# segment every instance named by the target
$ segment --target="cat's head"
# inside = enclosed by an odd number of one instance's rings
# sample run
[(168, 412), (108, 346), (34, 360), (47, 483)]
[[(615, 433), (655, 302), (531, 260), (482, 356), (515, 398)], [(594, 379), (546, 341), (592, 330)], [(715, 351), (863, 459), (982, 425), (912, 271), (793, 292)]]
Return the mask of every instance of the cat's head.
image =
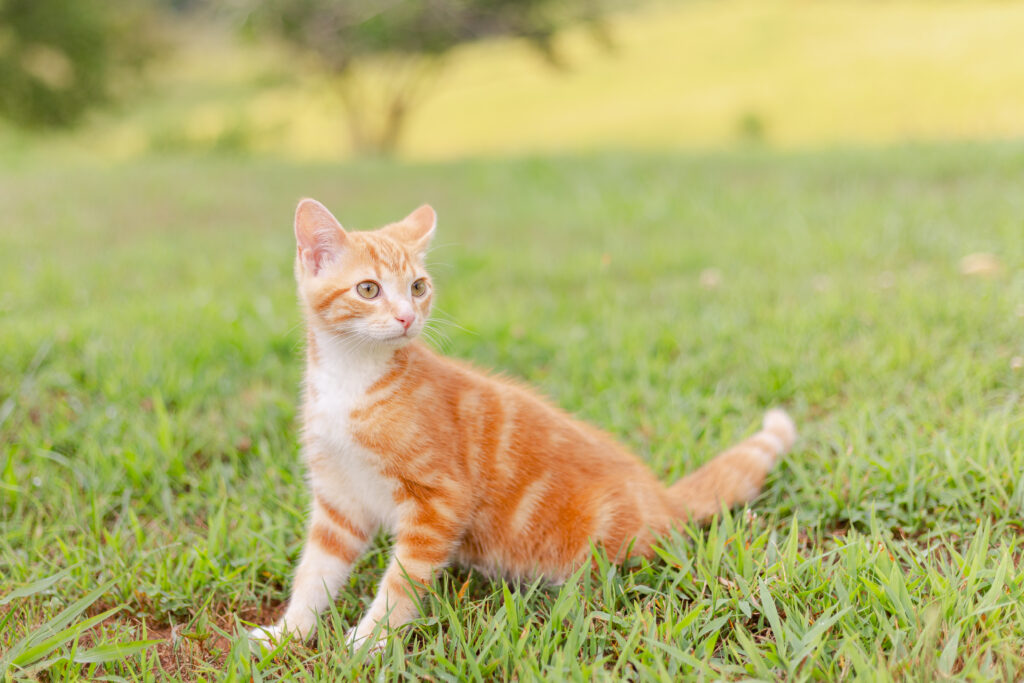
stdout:
[(436, 227), (436, 214), (429, 205), (421, 206), (403, 219), (374, 231), (348, 233), (323, 205), (313, 199), (303, 199), (297, 207), (294, 226), (297, 248), (295, 269), (299, 292), (311, 324), (354, 348), (370, 345), (401, 346), (407, 344), (421, 332), (430, 312), (433, 289), (423, 259)]

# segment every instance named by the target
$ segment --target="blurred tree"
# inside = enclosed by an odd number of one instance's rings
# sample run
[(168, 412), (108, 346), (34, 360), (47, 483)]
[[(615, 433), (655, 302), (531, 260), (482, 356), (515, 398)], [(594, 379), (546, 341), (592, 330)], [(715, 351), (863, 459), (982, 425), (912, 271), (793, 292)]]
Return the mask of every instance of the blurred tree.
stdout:
[[(526, 38), (552, 66), (562, 66), (553, 41), (556, 31), (572, 22), (587, 22), (599, 43), (609, 44), (601, 18), (601, 0), (253, 0), (245, 25), (250, 32), (273, 34), (312, 58), (333, 77), (345, 107), (352, 144), (358, 154), (389, 154), (395, 151), (408, 114), (430, 90), (448, 52), (460, 44), (491, 36), (513, 36)], [(371, 64), (371, 78), (359, 73)]]
[(124, 75), (133, 74), (155, 53), (156, 43), (149, 22), (149, 7), (141, 0), (0, 0), (0, 116), (25, 127), (48, 128), (71, 126), (91, 107), (112, 100)]

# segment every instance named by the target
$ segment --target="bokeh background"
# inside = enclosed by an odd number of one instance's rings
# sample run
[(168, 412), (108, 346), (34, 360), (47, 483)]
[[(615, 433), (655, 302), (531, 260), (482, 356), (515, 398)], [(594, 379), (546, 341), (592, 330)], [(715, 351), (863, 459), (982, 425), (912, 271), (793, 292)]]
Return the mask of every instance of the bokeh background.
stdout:
[(931, 141), (1008, 139), (1024, 133), (1024, 60), (1019, 59), (1019, 37), (1024, 31), (1024, 4), (1002, 0), (692, 0), (501, 0), (367, 3), (308, 0), (42, 0), (4, 0), (0, 26), (0, 151), (7, 158), (39, 149), (113, 161), (187, 151), (326, 161), (382, 151), (414, 161), (616, 148), (653, 150), (725, 148), (748, 144), (793, 149)]

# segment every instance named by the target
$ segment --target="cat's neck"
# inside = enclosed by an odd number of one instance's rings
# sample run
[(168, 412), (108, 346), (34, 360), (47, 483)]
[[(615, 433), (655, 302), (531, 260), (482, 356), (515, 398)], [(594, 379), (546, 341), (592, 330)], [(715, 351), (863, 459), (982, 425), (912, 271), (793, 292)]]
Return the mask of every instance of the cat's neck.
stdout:
[(326, 379), (333, 379), (346, 384), (362, 384), (371, 383), (384, 374), (391, 365), (400, 349), (342, 337), (315, 326), (310, 326), (307, 341), (307, 356), (308, 372)]

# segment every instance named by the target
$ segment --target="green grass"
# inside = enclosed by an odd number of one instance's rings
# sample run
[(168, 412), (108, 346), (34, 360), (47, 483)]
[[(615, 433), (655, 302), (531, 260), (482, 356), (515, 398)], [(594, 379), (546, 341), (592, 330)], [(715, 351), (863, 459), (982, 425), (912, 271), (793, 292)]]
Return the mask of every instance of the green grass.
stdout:
[[(763, 153), (674, 157), (607, 155), (434, 165), (303, 165), (210, 159), (143, 160), (120, 166), (54, 164), (39, 156), (0, 171), (0, 597), (0, 657), (10, 677), (79, 678), (254, 680), (277, 678), (599, 680), (644, 679), (1012, 679), (1024, 676), (1024, 523), (1024, 374), (1011, 360), (1024, 354), (1024, 146), (986, 145), (782, 155)], [(346, 652), (341, 636), (370, 601), (387, 555), (383, 539), (359, 565), (314, 646), (286, 645), (273, 656), (251, 660), (238, 629), (278, 614), (302, 540), (306, 495), (297, 453), (295, 416), (302, 336), (291, 276), (291, 213), (297, 197), (321, 198), (351, 228), (371, 228), (430, 200), (441, 214), (434, 269), (449, 337), (445, 352), (525, 378), (573, 412), (611, 431), (670, 480), (752, 431), (766, 406), (786, 405), (802, 429), (802, 438), (754, 505), (665, 541), (658, 561), (584, 575), (562, 587), (506, 585), (457, 568), (444, 573), (419, 620), (380, 657)], [(960, 257), (979, 250), (997, 254), (1005, 268), (992, 278), (966, 278), (957, 270)], [(719, 285), (701, 286), (701, 272), (718, 269)]]

